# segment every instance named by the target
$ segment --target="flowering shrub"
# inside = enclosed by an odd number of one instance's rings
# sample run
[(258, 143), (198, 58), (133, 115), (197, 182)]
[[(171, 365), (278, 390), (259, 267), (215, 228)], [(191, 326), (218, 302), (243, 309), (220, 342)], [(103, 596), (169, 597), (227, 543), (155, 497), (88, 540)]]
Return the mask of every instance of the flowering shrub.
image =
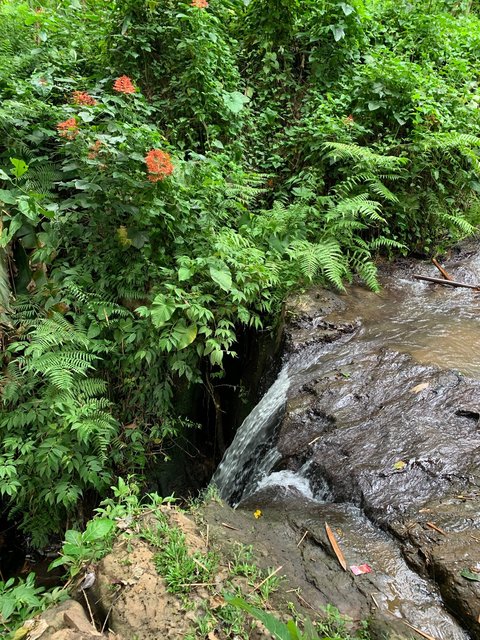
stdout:
[(136, 90), (131, 80), (128, 76), (124, 75), (115, 80), (113, 87), (114, 90), (120, 93), (128, 94), (132, 94), (136, 92)]
[(74, 116), (62, 122), (58, 123), (56, 127), (59, 132), (60, 136), (68, 139), (69, 140), (73, 140), (77, 135), (79, 131), (77, 122)]
[(72, 92), (72, 100), (74, 104), (84, 106), (93, 106), (97, 105), (97, 101), (91, 96), (86, 92), (82, 92), (77, 90)]
[(201, 8), (208, 8), (209, 4), (207, 1), (208, 0), (192, 0), (191, 5), (192, 7)]
[(101, 140), (96, 140), (89, 148), (89, 152), (87, 157), (90, 159), (94, 159), (97, 158), (99, 152), (103, 144)]
[(172, 174), (174, 169), (169, 153), (156, 149), (151, 149), (145, 158), (148, 172), (148, 179), (152, 182), (160, 181)]

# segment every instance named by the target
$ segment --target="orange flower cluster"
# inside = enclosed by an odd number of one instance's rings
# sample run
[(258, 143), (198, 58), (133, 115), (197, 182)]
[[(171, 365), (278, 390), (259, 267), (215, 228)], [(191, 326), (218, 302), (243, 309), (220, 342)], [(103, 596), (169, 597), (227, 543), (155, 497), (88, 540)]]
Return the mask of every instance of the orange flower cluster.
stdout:
[(208, 8), (209, 4), (207, 1), (208, 0), (192, 0), (191, 5), (192, 7), (201, 8)]
[(73, 117), (62, 122), (58, 123), (56, 127), (59, 132), (60, 136), (68, 139), (69, 140), (73, 140), (79, 132), (78, 125), (76, 119)]
[(88, 106), (94, 106), (98, 103), (95, 99), (86, 92), (77, 91), (73, 91), (72, 96), (73, 103), (77, 105)]
[(163, 180), (168, 176), (172, 174), (174, 169), (173, 165), (171, 161), (171, 156), (166, 152), (156, 149), (150, 150), (145, 158), (148, 172), (149, 173), (148, 178), (151, 182), (157, 182)]
[(131, 80), (128, 76), (124, 75), (115, 80), (113, 85), (113, 89), (118, 92), (126, 94), (132, 94), (136, 92), (136, 90)]
[(90, 159), (95, 159), (98, 155), (99, 152), (102, 145), (103, 144), (101, 140), (96, 140), (94, 144), (89, 147), (90, 152), (89, 150), (88, 157)]

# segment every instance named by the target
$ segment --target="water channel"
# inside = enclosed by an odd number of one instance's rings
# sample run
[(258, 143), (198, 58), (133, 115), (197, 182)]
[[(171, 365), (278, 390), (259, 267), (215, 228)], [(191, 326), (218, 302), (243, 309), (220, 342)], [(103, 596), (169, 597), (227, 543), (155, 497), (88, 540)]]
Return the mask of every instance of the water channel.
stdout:
[[(376, 567), (370, 579), (380, 608), (440, 640), (459, 640), (479, 637), (459, 609), (454, 620), (447, 610), (457, 607), (449, 601), (448, 588), (428, 578), (428, 562), (419, 569), (408, 555), (405, 528), (407, 522), (417, 523), (419, 512), (439, 509), (436, 516), (461, 535), (480, 522), (462, 513), (460, 504), (452, 517), (453, 496), (469, 492), (474, 496), (478, 478), (474, 478), (480, 447), (480, 294), (474, 291), (432, 285), (413, 279), (414, 271), (437, 276), (431, 264), (406, 265), (395, 269), (387, 267), (382, 276), (383, 291), (378, 295), (353, 286), (340, 299), (339, 309), (327, 314), (311, 312), (301, 323), (302, 344), (287, 353), (277, 379), (242, 425), (213, 478), (223, 498), (233, 505), (278, 504), (280, 509), (290, 509), (306, 518), (312, 531), (325, 517), (342, 521), (343, 543), (351, 557), (368, 558)], [(451, 261), (456, 279), (469, 283), (480, 282), (480, 254), (470, 252)], [(315, 337), (324, 326), (351, 326), (328, 344)], [(480, 562), (479, 548), (477, 556), (464, 556), (471, 562)]]

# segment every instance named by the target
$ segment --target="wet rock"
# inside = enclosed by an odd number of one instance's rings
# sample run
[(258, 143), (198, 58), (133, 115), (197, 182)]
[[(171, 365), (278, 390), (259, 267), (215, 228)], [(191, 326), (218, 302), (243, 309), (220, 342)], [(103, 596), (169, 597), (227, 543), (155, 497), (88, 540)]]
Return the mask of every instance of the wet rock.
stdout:
[(452, 495), (449, 499), (431, 502), (412, 518), (390, 523), (389, 528), (402, 542), (404, 554), (412, 566), (418, 571), (428, 575), (436, 581), (445, 602), (450, 609), (456, 611), (463, 624), (470, 629), (474, 637), (480, 637), (480, 582), (469, 580), (461, 575), (462, 571), (469, 570), (475, 575), (480, 569), (480, 513), (476, 497), (466, 498)]
[[(465, 638), (457, 629), (451, 617), (442, 610), (440, 597), (431, 593), (430, 586), (407, 567), (398, 548), (389, 536), (375, 528), (361, 512), (351, 505), (319, 504), (294, 495), (277, 492), (273, 504), (271, 500), (274, 487), (268, 487), (252, 495), (236, 510), (214, 503), (208, 505), (204, 514), (210, 526), (211, 535), (225, 547), (227, 541), (234, 545), (240, 542), (247, 545), (254, 539), (257, 562), (261, 567), (282, 568), (280, 573), (283, 577), (282, 591), (304, 615), (323, 618), (325, 606), (332, 604), (353, 620), (353, 626), (357, 628), (362, 620), (369, 619), (373, 640), (409, 640), (419, 637), (405, 624), (404, 619), (426, 630), (431, 629), (430, 621), (435, 620), (438, 629), (445, 629), (444, 639)], [(339, 565), (325, 534), (325, 522), (329, 523), (345, 555), (348, 565), (369, 562), (373, 573), (356, 576), (349, 570), (345, 573)], [(253, 512), (260, 507), (264, 514), (258, 519), (254, 519)], [(284, 602), (279, 610), (285, 610), (288, 602)], [(236, 528), (232, 529), (225, 527), (225, 523)]]
[(287, 302), (285, 311), (286, 323), (285, 327), (286, 349), (291, 352), (295, 352), (310, 344), (329, 343), (337, 339), (343, 334), (353, 332), (357, 326), (353, 323), (329, 323), (324, 318), (335, 311), (339, 312), (345, 309), (346, 304), (339, 296), (334, 293), (318, 287), (290, 297)]

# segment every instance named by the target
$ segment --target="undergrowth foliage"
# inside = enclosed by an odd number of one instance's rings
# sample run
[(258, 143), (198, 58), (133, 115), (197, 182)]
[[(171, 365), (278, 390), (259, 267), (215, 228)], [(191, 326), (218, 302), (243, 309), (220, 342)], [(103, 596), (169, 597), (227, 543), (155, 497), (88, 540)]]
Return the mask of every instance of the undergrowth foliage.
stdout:
[(169, 443), (193, 425), (177, 400), (204, 384), (212, 395), (227, 360), (235, 356), (238, 329), (271, 327), (289, 290), (316, 282), (339, 289), (356, 276), (377, 291), (375, 259), (378, 253), (433, 252), (474, 231), (480, 219), (480, 95), (477, 81), (480, 23), (474, 5), (439, 0), (412, 3), (374, 0), (283, 2), (230, 0), (203, 2), (143, 0), (40, 2), (6, 1), (0, 6), (0, 318), (3, 340), (0, 421), (0, 492), (3, 505), (40, 546), (53, 534), (83, 518), (80, 506), (103, 495), (118, 473), (142, 475), (164, 458)]

